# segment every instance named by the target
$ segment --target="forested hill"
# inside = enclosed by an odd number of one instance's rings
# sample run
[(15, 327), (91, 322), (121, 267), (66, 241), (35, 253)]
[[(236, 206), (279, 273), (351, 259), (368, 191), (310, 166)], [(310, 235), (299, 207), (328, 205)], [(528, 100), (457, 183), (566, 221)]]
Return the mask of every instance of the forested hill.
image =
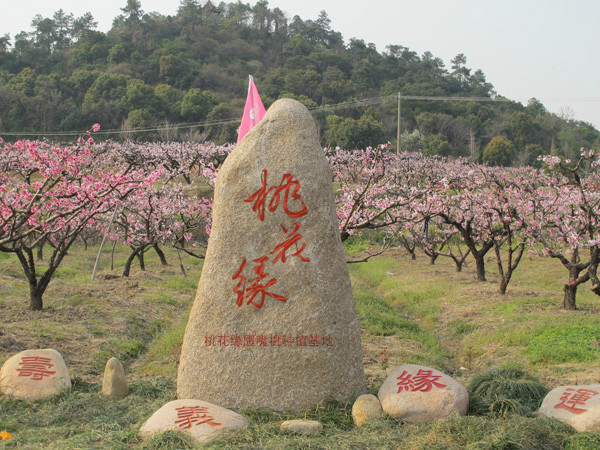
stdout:
[[(265, 0), (252, 5), (240, 2), (215, 4), (196, 0), (181, 0), (175, 17), (144, 12), (140, 0), (123, 0), (122, 14), (115, 18), (110, 32), (97, 31), (91, 13), (77, 18), (61, 9), (48, 19), (37, 15), (32, 19), (32, 31), (0, 38), (0, 135), (5, 139), (17, 138), (9, 132), (51, 132), (88, 129), (91, 123), (99, 122), (104, 130), (161, 129), (149, 131), (126, 134), (142, 140), (194, 138), (193, 130), (200, 130), (217, 142), (235, 141), (237, 123), (213, 124), (241, 116), (250, 73), (254, 77), (266, 107), (279, 97), (294, 97), (310, 107), (319, 123), (324, 144), (349, 148), (396, 140), (397, 93), (408, 96), (494, 97), (494, 89), (481, 70), (468, 69), (466, 56), (459, 53), (447, 68), (441, 59), (426, 51), (422, 56), (401, 45), (390, 45), (381, 53), (373, 45), (358, 39), (346, 40), (332, 28), (325, 10), (314, 21), (288, 17), (278, 8), (271, 9)], [(471, 102), (412, 100), (402, 101), (402, 149), (421, 149), (427, 153), (482, 157), (484, 147), (496, 136), (504, 136), (513, 147), (510, 162), (514, 164), (533, 162), (539, 152), (574, 156), (581, 146), (597, 146), (600, 134), (592, 125), (552, 115), (534, 98), (525, 106), (513, 101)], [(214, 123), (207, 127), (164, 130), (166, 124)], [(362, 103), (351, 103), (360, 99), (371, 99)]]

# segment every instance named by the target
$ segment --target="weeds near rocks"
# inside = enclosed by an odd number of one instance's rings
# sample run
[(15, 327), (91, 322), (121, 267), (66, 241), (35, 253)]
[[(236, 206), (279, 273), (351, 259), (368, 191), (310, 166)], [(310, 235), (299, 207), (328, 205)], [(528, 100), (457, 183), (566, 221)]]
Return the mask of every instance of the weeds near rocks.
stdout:
[(475, 414), (487, 414), (497, 417), (506, 417), (512, 414), (524, 415), (532, 413), (538, 408), (549, 389), (539, 382), (536, 378), (520, 369), (512, 367), (493, 369), (474, 375), (471, 379), (468, 388), (471, 399), (471, 412)]
[(169, 431), (155, 435), (150, 438), (141, 445), (140, 450), (159, 450), (192, 449), (196, 447), (194, 440), (188, 435), (179, 431)]
[(387, 377), (387, 369), (389, 365), (390, 353), (387, 349), (385, 349), (377, 355), (380, 357), (380, 362), (382, 369), (384, 372), (384, 376)]
[(586, 432), (584, 433), (579, 433), (571, 436), (566, 439), (565, 444), (565, 450), (596, 450), (600, 448), (600, 436), (596, 433), (592, 433)]

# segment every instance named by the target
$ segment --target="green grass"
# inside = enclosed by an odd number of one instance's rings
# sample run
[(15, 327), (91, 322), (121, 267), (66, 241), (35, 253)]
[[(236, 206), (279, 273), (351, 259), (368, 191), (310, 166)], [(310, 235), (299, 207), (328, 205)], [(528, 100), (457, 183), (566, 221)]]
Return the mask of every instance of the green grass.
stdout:
[(134, 445), (141, 449), (141, 440), (137, 435), (137, 429), (145, 419), (164, 403), (173, 399), (175, 395), (173, 383), (156, 382), (151, 380), (132, 383), (129, 397), (119, 400), (107, 398), (98, 393), (98, 386), (81, 385), (75, 384), (71, 393), (51, 400), (31, 403), (3, 398), (0, 402), (0, 430), (7, 430), (14, 438), (0, 443), (0, 448), (27, 448), (60, 449), (95, 448), (126, 449)]
[(84, 305), (84, 304), (93, 302), (94, 300), (89, 294), (85, 294), (83, 293), (81, 294), (75, 294), (69, 297), (68, 301), (68, 305), (73, 307), (76, 306)]
[[(90, 281), (90, 268), (98, 248), (92, 248), (86, 253), (77, 247), (69, 253), (66, 264), (47, 292), (46, 310), (35, 314), (26, 310), (27, 288), (14, 255), (0, 255), (3, 318), (0, 318), (0, 361), (18, 351), (12, 347), (1, 348), (5, 335), (15, 336), (21, 348), (59, 347), (75, 377), (73, 392), (46, 402), (22, 402), (0, 397), (0, 429), (12, 433), (13, 439), (0, 442), (0, 449), (69, 449), (92, 448), (139, 450), (193, 448), (222, 449), (278, 449), (510, 450), (595, 450), (600, 448), (600, 433), (575, 433), (573, 429), (554, 420), (529, 416), (540, 396), (527, 403), (527, 377), (510, 376), (502, 382), (501, 370), (515, 368), (506, 364), (511, 361), (549, 388), (567, 384), (595, 382), (600, 336), (600, 300), (582, 287), (577, 294), (581, 311), (561, 311), (563, 270), (554, 260), (526, 257), (505, 297), (497, 295), (497, 279), (492, 262), (488, 262), (488, 283), (475, 283), (473, 263), (457, 274), (451, 261), (440, 258), (433, 267), (421, 253), (415, 262), (399, 251), (349, 266), (361, 328), (369, 392), (376, 393), (391, 367), (412, 362), (443, 370), (467, 385), (479, 375), (494, 374), (485, 402), (473, 400), (472, 408), (480, 407), (478, 414), (429, 424), (405, 424), (390, 418), (379, 419), (359, 428), (354, 427), (350, 414), (351, 404), (324, 404), (293, 414), (249, 410), (241, 411), (252, 423), (247, 430), (218, 439), (203, 447), (195, 446), (187, 436), (172, 431), (143, 442), (137, 434), (140, 425), (157, 409), (175, 397), (175, 380), (181, 343), (203, 261), (184, 257), (188, 278), (180, 274), (176, 252), (166, 253), (170, 266), (162, 267), (153, 251), (147, 253), (147, 273), (134, 266), (130, 279), (102, 278)], [(121, 357), (129, 380), (131, 395), (121, 400), (108, 399), (99, 394), (104, 363), (112, 354)], [(282, 420), (305, 417), (323, 422), (325, 431), (315, 436), (297, 436), (278, 428)], [(365, 236), (352, 238), (344, 244), (358, 258), (371, 242)], [(116, 247), (114, 276), (120, 274), (129, 249)], [(99, 275), (106, 274), (111, 260), (105, 246)], [(389, 351), (390, 361), (383, 365), (381, 351)]]
[(468, 322), (463, 319), (457, 319), (448, 323), (447, 328), (448, 332), (455, 337), (461, 337), (469, 334), (473, 332), (478, 329), (477, 325), (471, 322)]
[(356, 235), (350, 235), (343, 243), (344, 248), (347, 254), (351, 255), (362, 252), (370, 245), (370, 241), (368, 238)]
[[(448, 353), (441, 344), (439, 339), (431, 330), (431, 325), (436, 319), (440, 309), (434, 304), (435, 297), (431, 296), (424, 300), (420, 298), (421, 294), (410, 288), (394, 273), (397, 265), (392, 258), (377, 258), (368, 262), (349, 265), (349, 270), (354, 282), (354, 294), (358, 316), (367, 336), (393, 336), (403, 340), (407, 344), (412, 347), (416, 346), (420, 351), (402, 353), (403, 363), (413, 363), (431, 365), (441, 368), (448, 368)], [(412, 291), (412, 295), (406, 295), (406, 291)], [(423, 297), (427, 296), (427, 290)]]
[(100, 346), (95, 356), (93, 365), (98, 373), (102, 373), (107, 361), (112, 357), (116, 357), (125, 364), (138, 358), (145, 353), (149, 345), (161, 331), (164, 323), (157, 319), (146, 320), (142, 317), (138, 317), (130, 313), (125, 330), (125, 335), (115, 338), (109, 335), (109, 340)]
[[(173, 290), (180, 290), (188, 292), (191, 288), (194, 292), (198, 285), (198, 280), (194, 278), (187, 278), (181, 275), (176, 277), (170, 277), (164, 281), (163, 285), (166, 289)], [(201, 267), (201, 260), (193, 259), (194, 262), (198, 261), (200, 262), (199, 266)]]
[(572, 435), (566, 438), (565, 443), (565, 450), (596, 450), (600, 449), (600, 434), (596, 433), (580, 433), (578, 434)]
[(449, 420), (419, 425), (403, 424), (391, 419), (379, 419), (362, 427), (346, 430), (335, 427), (325, 427), (323, 433), (315, 436), (294, 436), (281, 431), (271, 422), (254, 424), (250, 430), (211, 442), (203, 448), (214, 450), (253, 449), (276, 450), (287, 449), (302, 450), (309, 449), (332, 450), (504, 450), (560, 450), (564, 448), (562, 442), (571, 438), (575, 431), (568, 426), (549, 419), (516, 417), (492, 420), (472, 416), (470, 417), (453, 417)]
[(173, 306), (179, 304), (179, 299), (172, 295), (172, 294), (169, 290), (165, 290), (157, 293), (156, 292), (145, 294), (143, 294), (143, 298), (149, 302), (153, 302), (153, 303), (169, 305)]
[(403, 333), (413, 334), (421, 332), (421, 328), (415, 321), (408, 318), (402, 317), (400, 313), (381, 298), (368, 289), (364, 289), (359, 286), (354, 289), (357, 312), (361, 321), (361, 325), (365, 328), (368, 333), (375, 336), (388, 336)]
[(536, 331), (536, 335), (525, 349), (525, 353), (530, 357), (531, 362), (535, 364), (544, 363), (565, 363), (593, 361), (597, 360), (600, 356), (600, 326), (589, 326), (585, 327), (579, 326), (544, 326)]
[(390, 276), (390, 273), (395, 267), (393, 260), (386, 258), (375, 258), (377, 259), (372, 259), (365, 263), (357, 263), (348, 265), (349, 269), (350, 275), (360, 279), (364, 283), (373, 288), (379, 286), (386, 278)]
[(143, 358), (140, 370), (142, 373), (150, 375), (166, 375), (174, 373), (178, 362), (182, 343), (187, 322), (188, 315), (186, 312), (181, 319), (181, 321), (162, 331), (152, 342)]

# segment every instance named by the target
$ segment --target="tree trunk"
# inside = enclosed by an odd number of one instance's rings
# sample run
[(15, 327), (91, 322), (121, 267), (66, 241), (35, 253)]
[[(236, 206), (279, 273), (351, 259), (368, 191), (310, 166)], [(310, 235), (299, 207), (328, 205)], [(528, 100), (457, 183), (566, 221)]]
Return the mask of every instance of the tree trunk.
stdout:
[(180, 252), (180, 251), (177, 247), (177, 252), (179, 263), (180, 269), (185, 278), (187, 278), (187, 274), (184, 267)]
[(41, 311), (43, 308), (43, 299), (42, 301), (43, 290), (39, 286), (35, 286), (30, 284), (30, 300), (29, 309), (35, 311)]
[(125, 266), (122, 275), (124, 277), (129, 277), (132, 263), (133, 261), (143, 249), (143, 247), (137, 247), (139, 248), (134, 248), (133, 251), (129, 256), (125, 264)]
[(430, 255), (430, 260), (429, 264), (431, 265), (435, 265), (435, 263), (439, 255), (440, 254), (434, 253)]
[(486, 279), (485, 268), (485, 264), (484, 255), (478, 254), (480, 255), (477, 255), (473, 254), (475, 261), (476, 265), (477, 279), (479, 281), (487, 281)]
[(118, 240), (114, 240), (113, 242), (111, 254), (111, 261), (110, 270), (113, 271), (114, 269), (114, 257), (115, 249), (117, 241)]
[(456, 272), (462, 272), (462, 268), (464, 261), (465, 260), (460, 260), (457, 258), (453, 258), (453, 259), (455, 263)]
[(499, 294), (501, 295), (505, 295), (506, 293), (507, 288), (508, 284), (509, 281), (505, 278), (501, 278), (499, 284)]
[(81, 235), (79, 236), (84, 246), (84, 251), (87, 251), (88, 247), (88, 239), (86, 238)]
[(168, 264), (164, 253), (156, 243), (155, 245), (154, 243), (153, 248), (159, 257), (160, 261), (162, 266), (167, 266)]
[(564, 293), (563, 308), (567, 310), (575, 310), (577, 309), (576, 305), (576, 301), (577, 285), (573, 283), (569, 283), (564, 285)]
[(144, 271), (146, 270), (145, 265), (144, 252), (143, 250), (139, 252), (138, 252), (136, 256), (137, 256), (140, 267), (141, 270)]
[(45, 239), (44, 239), (38, 244), (37, 249), (37, 259), (38, 261), (42, 261), (43, 259), (43, 250), (45, 242)]

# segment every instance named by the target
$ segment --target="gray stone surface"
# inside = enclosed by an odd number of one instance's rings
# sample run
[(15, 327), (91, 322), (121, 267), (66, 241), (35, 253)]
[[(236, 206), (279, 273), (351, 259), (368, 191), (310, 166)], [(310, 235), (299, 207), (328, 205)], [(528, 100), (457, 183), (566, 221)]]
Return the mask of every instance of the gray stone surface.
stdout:
[(157, 434), (170, 430), (177, 430), (189, 435), (201, 444), (208, 442), (223, 433), (235, 431), (247, 427), (250, 423), (245, 417), (232, 411), (210, 403), (191, 399), (181, 399), (167, 403), (152, 415), (142, 426), (139, 431), (140, 436), (145, 439)]
[(600, 384), (592, 385), (570, 386), (562, 386), (554, 389), (547, 394), (540, 408), (539, 413), (545, 416), (557, 419), (570, 425), (580, 432), (588, 431), (595, 432), (600, 430)]
[(116, 357), (112, 357), (108, 361), (105, 368), (102, 385), (102, 394), (116, 398), (123, 398), (129, 394), (128, 384), (122, 364)]
[(289, 431), (300, 434), (311, 435), (317, 434), (323, 430), (323, 426), (320, 422), (311, 420), (307, 420), (293, 419), (295, 420), (284, 421), (281, 425), (281, 429)]
[(216, 180), (212, 230), (196, 298), (185, 334), (178, 373), (178, 397), (183, 398), (200, 398), (231, 408), (253, 407), (280, 410), (299, 410), (308, 408), (325, 399), (348, 401), (365, 391), (359, 327), (344, 253), (340, 240), (329, 165), (319, 144), (313, 119), (307, 109), (295, 100), (283, 99), (274, 103), (260, 123), (248, 133), (226, 160)]
[(32, 400), (40, 400), (50, 398), (69, 391), (71, 387), (71, 381), (67, 367), (60, 353), (53, 349), (41, 349), (37, 350), (28, 350), (18, 353), (7, 360), (0, 370), (0, 392), (16, 398)]
[(378, 395), (383, 411), (392, 417), (413, 423), (428, 422), (445, 418), (454, 413), (465, 415), (468, 409), (469, 399), (467, 390), (459, 383), (451, 377), (439, 371), (420, 365), (407, 364), (394, 368), (379, 390)]
[(353, 405), (352, 410), (352, 415), (354, 423), (358, 427), (371, 420), (376, 419), (382, 416), (382, 408), (379, 400), (376, 396), (369, 394), (366, 394), (359, 396)]

